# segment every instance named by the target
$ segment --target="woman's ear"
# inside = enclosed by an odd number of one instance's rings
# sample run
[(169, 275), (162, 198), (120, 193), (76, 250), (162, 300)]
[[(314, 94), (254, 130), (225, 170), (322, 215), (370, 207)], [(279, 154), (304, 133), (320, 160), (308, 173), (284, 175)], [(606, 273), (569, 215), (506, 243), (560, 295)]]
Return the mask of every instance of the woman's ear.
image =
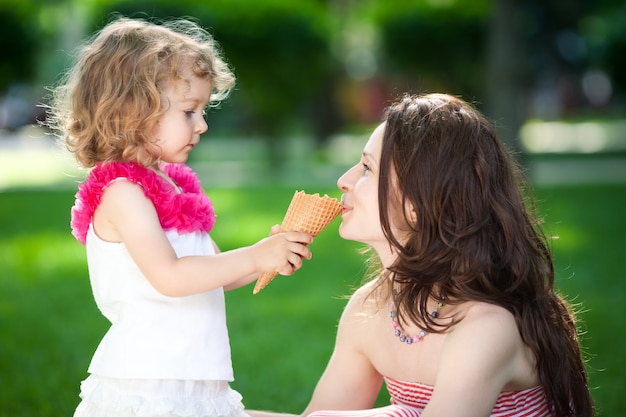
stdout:
[(411, 206), (408, 210), (408, 214), (407, 219), (412, 227), (415, 227), (417, 223), (417, 214), (415, 210), (412, 205), (409, 206)]
[(409, 219), (412, 225), (415, 225), (417, 222), (417, 215), (416, 211), (413, 207), (412, 204), (409, 213)]
[(404, 206), (404, 217), (407, 223), (413, 228), (416, 226), (417, 222), (417, 214), (415, 209), (413, 205), (410, 201), (406, 200), (405, 199)]

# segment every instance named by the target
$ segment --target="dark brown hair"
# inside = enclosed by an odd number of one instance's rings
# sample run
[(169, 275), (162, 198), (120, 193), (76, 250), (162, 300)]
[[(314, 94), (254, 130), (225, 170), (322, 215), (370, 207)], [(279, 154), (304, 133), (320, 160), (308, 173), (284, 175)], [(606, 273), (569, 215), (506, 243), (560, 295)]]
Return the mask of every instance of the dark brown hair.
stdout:
[[(512, 157), (498, 139), (493, 125), (471, 105), (458, 98), (443, 94), (431, 94), (419, 96), (406, 96), (387, 109), (380, 165), (379, 201), (382, 229), (399, 256), (388, 272), (393, 282), (400, 283), (395, 302), (404, 318), (434, 331), (440, 331), (426, 312), (426, 303), (430, 297), (456, 303), (479, 301), (501, 306), (513, 314), (523, 340), (533, 351), (540, 380), (556, 416), (588, 417), (594, 413), (574, 315), (569, 305), (554, 289), (554, 269), (546, 238), (534, 217), (529, 187)], [(390, 215), (402, 211), (408, 232), (408, 239), (393, 236)], [(415, 219), (411, 219), (400, 207), (413, 207)]]

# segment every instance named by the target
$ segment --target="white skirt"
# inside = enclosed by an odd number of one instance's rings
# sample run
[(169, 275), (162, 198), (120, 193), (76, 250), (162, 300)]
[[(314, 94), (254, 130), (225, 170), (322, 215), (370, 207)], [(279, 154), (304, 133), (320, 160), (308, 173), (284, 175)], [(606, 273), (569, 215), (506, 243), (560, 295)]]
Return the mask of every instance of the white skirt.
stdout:
[(91, 375), (81, 383), (81, 401), (74, 413), (74, 417), (230, 417), (249, 417), (244, 411), (241, 395), (230, 387), (227, 381), (160, 380), (122, 379), (107, 378), (95, 375)]

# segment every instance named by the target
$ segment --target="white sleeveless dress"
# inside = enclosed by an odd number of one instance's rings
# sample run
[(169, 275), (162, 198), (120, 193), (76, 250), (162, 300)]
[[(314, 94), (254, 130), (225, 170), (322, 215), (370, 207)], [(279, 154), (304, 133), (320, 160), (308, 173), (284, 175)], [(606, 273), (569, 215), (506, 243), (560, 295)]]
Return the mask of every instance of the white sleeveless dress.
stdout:
[[(166, 183), (151, 177), (152, 171), (133, 166), (128, 171), (125, 164), (113, 163), (114, 170), (108, 165), (93, 173), (86, 181), (89, 186), (80, 188), (72, 214), (74, 233), (86, 246), (89, 273), (94, 299), (102, 314), (111, 322), (111, 326), (97, 348), (89, 367), (89, 376), (81, 385), (81, 402), (75, 412), (74, 417), (189, 416), (246, 417), (240, 395), (229, 387), (233, 374), (225, 313), (224, 293), (222, 288), (187, 297), (167, 297), (155, 290), (141, 272), (122, 243), (106, 242), (97, 236), (90, 221), (85, 232), (84, 218), (89, 220), (94, 209), (89, 207), (97, 198), (111, 181), (123, 179), (140, 184), (153, 201), (163, 201), (160, 194), (170, 192)], [(173, 222), (177, 227), (164, 231), (178, 257), (193, 255), (214, 255), (213, 242), (207, 232), (207, 222), (195, 222), (188, 228), (178, 220), (165, 219), (172, 210), (158, 210), (162, 223)]]

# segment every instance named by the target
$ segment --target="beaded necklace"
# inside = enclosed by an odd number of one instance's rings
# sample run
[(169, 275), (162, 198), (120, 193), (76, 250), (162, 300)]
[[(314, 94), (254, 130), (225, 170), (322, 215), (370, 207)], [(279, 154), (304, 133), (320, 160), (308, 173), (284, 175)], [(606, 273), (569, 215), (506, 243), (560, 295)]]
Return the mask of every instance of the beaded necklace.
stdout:
[[(391, 327), (392, 327), (394, 336), (398, 337), (400, 342), (410, 344), (421, 342), (426, 335), (428, 334), (425, 330), (421, 329), (418, 334), (412, 337), (404, 334), (401, 329), (400, 325), (397, 320), (397, 314), (395, 304), (392, 298), (390, 302), (390, 310), (389, 314), (391, 319)], [(439, 312), (443, 305), (443, 301), (438, 301), (436, 305), (436, 309), (428, 314), (434, 319), (439, 317)], [(395, 296), (395, 289), (393, 291)]]

